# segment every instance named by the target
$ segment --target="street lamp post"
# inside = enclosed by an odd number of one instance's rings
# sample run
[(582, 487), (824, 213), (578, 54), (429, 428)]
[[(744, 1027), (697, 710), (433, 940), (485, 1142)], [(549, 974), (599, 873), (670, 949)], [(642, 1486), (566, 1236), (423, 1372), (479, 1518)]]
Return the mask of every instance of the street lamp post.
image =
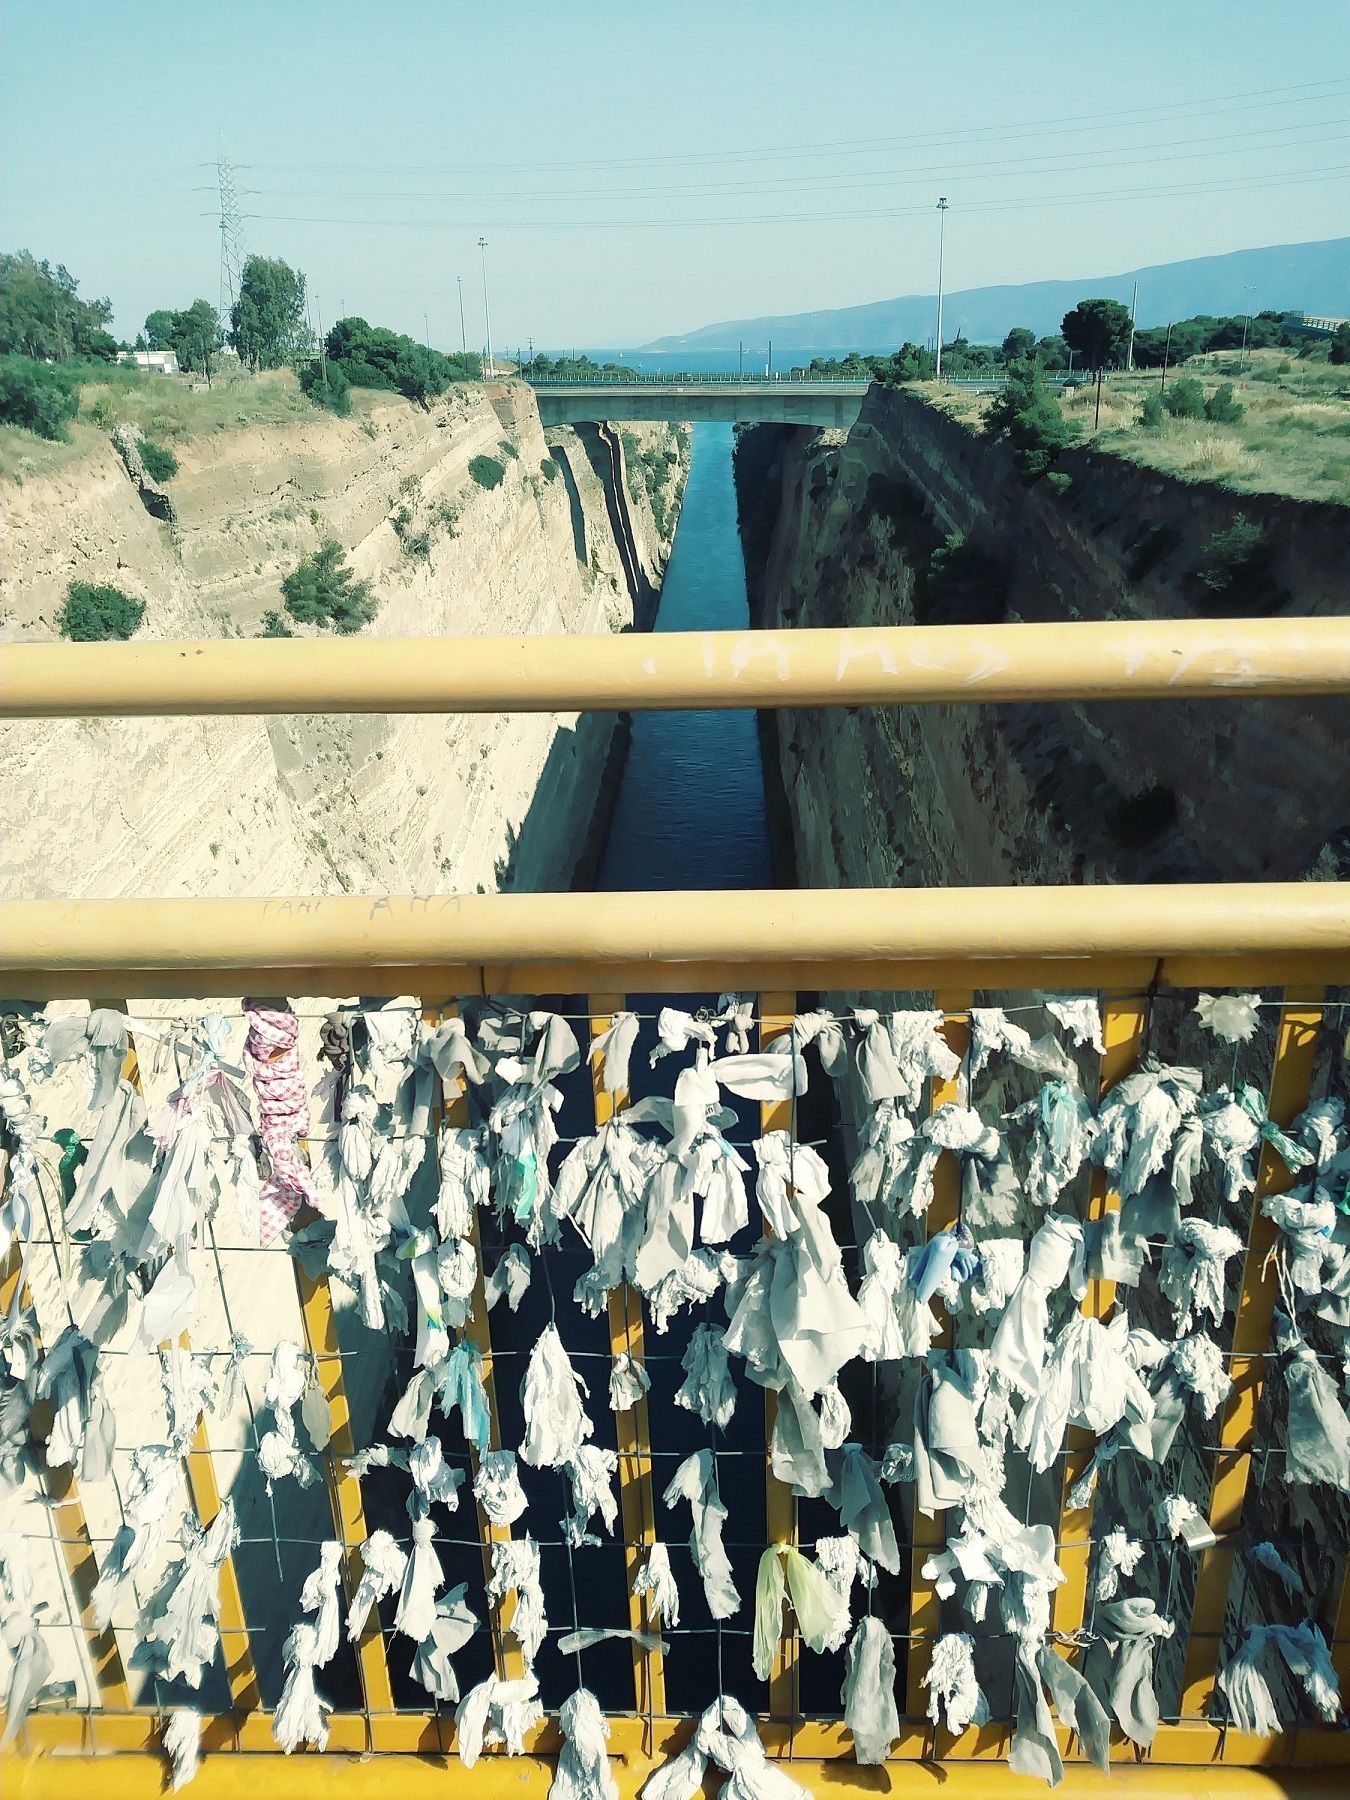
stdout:
[(462, 352), (467, 354), (467, 339), (463, 295), (463, 280), (462, 275), (457, 275), (456, 279), (457, 283), (459, 309), (461, 324)]
[(489, 379), (495, 375), (495, 366), (493, 360), (490, 325), (490, 313), (486, 264), (487, 239), (481, 235), (478, 241), (481, 258), (485, 322), (486, 373)]
[(943, 195), (937, 203), (940, 219), (937, 299), (936, 306), (936, 343), (935, 380), (940, 382), (943, 338), (943, 304), (945, 225), (945, 214), (948, 209), (948, 200)]

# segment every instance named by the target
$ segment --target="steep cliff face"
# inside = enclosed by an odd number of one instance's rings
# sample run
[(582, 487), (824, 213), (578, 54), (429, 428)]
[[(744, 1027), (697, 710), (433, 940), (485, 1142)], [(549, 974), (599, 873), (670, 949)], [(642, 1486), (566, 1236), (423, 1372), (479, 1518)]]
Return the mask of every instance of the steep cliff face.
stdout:
[[(50, 637), (70, 579), (113, 583), (147, 602), (141, 637), (256, 636), (265, 613), (280, 608), (282, 577), (328, 536), (340, 540), (356, 573), (372, 580), (379, 611), (367, 631), (380, 636), (605, 632), (649, 625), (670, 542), (572, 432), (547, 446), (528, 389), (459, 388), (429, 412), (383, 396), (347, 421), (316, 413), (291, 424), (237, 429), (180, 447), (171, 523), (150, 516), (112, 444), (8, 493), (3, 635), (19, 642)], [(5, 890), (25, 896), (460, 890), (566, 886), (586, 835), (613, 730), (611, 717), (519, 716), (63, 721), (16, 724), (5, 729)], [(469, 465), (493, 457), (504, 473), (496, 487), (481, 485)]]
[[(803, 884), (910, 885), (1286, 878), (1335, 870), (1347, 823), (1347, 710), (1342, 701), (1214, 701), (1183, 703), (901, 708), (779, 713), (769, 729), (792, 823), (798, 878)], [(1293, 615), (1343, 609), (1342, 573), (1350, 547), (1350, 511), (1182, 483), (1084, 450), (1066, 456), (1067, 492), (1021, 485), (1006, 451), (910, 395), (874, 389), (849, 434), (759, 428), (741, 439), (738, 475), (755, 621), (767, 627), (1194, 616), (1205, 596), (1195, 574), (1239, 512), (1260, 528), (1261, 583), (1244, 604)]]

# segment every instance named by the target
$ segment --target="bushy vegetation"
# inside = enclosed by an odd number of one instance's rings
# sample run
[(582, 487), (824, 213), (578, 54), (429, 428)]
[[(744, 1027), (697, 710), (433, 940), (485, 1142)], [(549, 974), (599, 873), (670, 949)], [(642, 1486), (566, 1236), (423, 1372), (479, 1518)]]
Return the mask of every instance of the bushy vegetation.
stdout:
[(78, 295), (78, 282), (64, 266), (37, 260), (26, 250), (13, 254), (0, 254), (0, 354), (16, 353), (54, 363), (80, 358), (114, 360), (119, 352), (115, 339), (104, 329), (113, 312), (111, 300), (82, 301)]
[(353, 634), (372, 618), (375, 610), (371, 582), (359, 579), (346, 563), (345, 552), (336, 540), (328, 539), (282, 581), (282, 591), (287, 612), (299, 623), (332, 627), (342, 634)]
[(154, 481), (162, 483), (171, 479), (178, 473), (179, 463), (172, 451), (150, 439), (142, 438), (138, 446), (141, 461), (146, 471)]
[(209, 301), (199, 298), (183, 310), (159, 309), (151, 312), (145, 320), (143, 333), (137, 337), (135, 348), (156, 351), (173, 351), (181, 370), (211, 376), (222, 337), (221, 321), (216, 309)]
[(431, 349), (404, 334), (369, 325), (364, 319), (354, 316), (339, 320), (328, 334), (324, 344), (330, 380), (335, 370), (350, 386), (397, 392), (425, 407), (455, 382), (476, 379), (481, 375), (481, 359), (471, 355), (447, 355)]
[(486, 455), (479, 455), (472, 458), (468, 466), (470, 475), (479, 486), (489, 490), (496, 488), (505, 478), (505, 466), (497, 458)]
[(82, 642), (130, 639), (139, 626), (145, 613), (145, 604), (113, 586), (71, 582), (57, 621), (60, 632), (66, 639)]
[(326, 358), (304, 365), (298, 380), (303, 391), (313, 403), (341, 417), (349, 416), (351, 411), (351, 384), (340, 365)]
[(232, 308), (230, 318), (232, 344), (245, 365), (255, 371), (286, 366), (306, 355), (313, 341), (305, 320), (306, 277), (283, 260), (249, 256), (242, 271), (239, 295)]
[(550, 378), (584, 381), (603, 376), (632, 377), (638, 372), (629, 366), (614, 362), (599, 364), (587, 355), (550, 357), (541, 353), (521, 363), (520, 372), (526, 379)]
[(987, 624), (1001, 622), (1007, 614), (1008, 575), (1004, 566), (988, 553), (967, 542), (961, 533), (952, 533), (933, 548), (925, 565), (920, 565), (914, 592), (914, 615), (919, 624)]
[(1238, 511), (1229, 526), (1211, 536), (1191, 574), (1193, 603), (1200, 612), (1219, 617), (1269, 613), (1278, 610), (1288, 597), (1274, 579), (1260, 524)]
[(1198, 381), (1188, 376), (1175, 381), (1161, 396), (1161, 406), (1172, 418), (1196, 419), (1204, 417), (1204, 390)]
[(551, 482), (558, 478), (560, 472), (558, 463), (551, 457), (545, 456), (540, 463), (540, 471), (545, 480)]
[[(1085, 374), (1125, 365), (1130, 339), (1128, 310), (1118, 302), (1102, 298), (1084, 299), (1066, 315), (1060, 332), (1038, 338), (1028, 327), (1012, 327), (1000, 345), (968, 343), (961, 335), (943, 344), (943, 375), (950, 380), (996, 378), (1018, 365), (1033, 360), (1047, 373), (1081, 369)], [(1317, 351), (1319, 340), (1290, 315), (1266, 311), (1250, 317), (1201, 315), (1172, 325), (1169, 345), (1167, 328), (1140, 328), (1133, 335), (1133, 362), (1138, 368), (1151, 368), (1176, 365), (1204, 352), (1242, 348), (1245, 326), (1247, 351), (1285, 347), (1305, 357)], [(815, 358), (801, 373), (869, 379), (890, 387), (932, 379), (936, 360), (929, 348), (908, 341), (892, 354), (850, 352), (842, 358)], [(1350, 327), (1344, 327), (1344, 352), (1339, 358), (1333, 339), (1332, 359), (1350, 361)]]
[(1169, 327), (1153, 327), (1136, 329), (1133, 352), (1134, 364), (1141, 369), (1177, 366), (1198, 355), (1220, 351), (1240, 351), (1244, 345), (1247, 351), (1278, 348), (1292, 349), (1306, 355), (1315, 349), (1319, 341), (1292, 315), (1266, 309), (1251, 316), (1238, 315), (1224, 316), (1199, 315), (1174, 323)]
[(283, 614), (275, 610), (268, 610), (263, 616), (259, 635), (272, 638), (293, 637), (294, 633)]
[(0, 421), (21, 426), (45, 438), (58, 441), (66, 438), (65, 425), (78, 413), (79, 395), (62, 366), (44, 363), (24, 354), (0, 355)]
[(1035, 364), (1025, 364), (1010, 372), (1006, 383), (995, 396), (986, 415), (986, 427), (992, 435), (1010, 444), (1014, 463), (1023, 481), (1030, 485), (1051, 471), (1060, 454), (1076, 440), (1077, 429), (1065, 416), (1057, 400), (1045, 384)]
[(1241, 424), (1246, 409), (1235, 399), (1233, 383), (1223, 383), (1205, 399), (1204, 416), (1212, 423), (1231, 425)]
[(675, 448), (656, 443), (645, 444), (635, 431), (621, 431), (620, 435), (624, 448), (624, 459), (634, 499), (645, 493), (658, 534), (663, 539), (670, 535), (673, 524), (668, 490), (678, 477), (679, 454)]

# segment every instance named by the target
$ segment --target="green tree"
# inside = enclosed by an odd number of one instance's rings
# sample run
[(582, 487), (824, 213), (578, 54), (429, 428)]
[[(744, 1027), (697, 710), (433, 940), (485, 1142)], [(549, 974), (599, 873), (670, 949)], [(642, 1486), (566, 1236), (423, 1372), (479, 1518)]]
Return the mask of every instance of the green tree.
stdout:
[(1045, 336), (1039, 339), (1036, 346), (1036, 358), (1043, 368), (1049, 370), (1067, 369), (1069, 358), (1068, 347), (1062, 335), (1057, 333)]
[(1033, 331), (1023, 327), (1014, 327), (1005, 336), (1000, 349), (1002, 359), (1006, 364), (1030, 359), (1036, 349), (1037, 340)]
[(156, 309), (147, 316), (144, 322), (144, 345), (140, 346), (152, 351), (166, 351), (173, 348), (172, 337), (174, 322), (178, 315), (171, 309)]
[(187, 308), (171, 315), (167, 347), (173, 349), (181, 369), (204, 374), (209, 382), (221, 337), (221, 323), (217, 310), (209, 301), (199, 298)]
[(286, 611), (298, 622), (319, 625), (331, 624), (339, 633), (352, 634), (372, 618), (375, 610), (370, 581), (359, 579), (346, 563), (344, 550), (336, 540), (328, 538), (312, 556), (306, 558), (281, 582)]
[(61, 441), (66, 437), (64, 426), (78, 412), (78, 391), (56, 366), (22, 355), (0, 355), (0, 421), (24, 427), (46, 438)]
[(244, 265), (239, 296), (231, 310), (231, 340), (242, 361), (253, 370), (284, 366), (302, 352), (310, 340), (304, 321), (306, 277), (283, 260), (251, 256)]
[(58, 626), (62, 636), (74, 641), (128, 640), (139, 626), (145, 611), (145, 603), (135, 599), (116, 587), (71, 581), (58, 620)]
[(36, 260), (28, 251), (0, 255), (0, 353), (18, 353), (47, 361), (61, 361), (76, 357), (116, 360), (116, 340), (104, 329), (113, 312), (110, 300), (84, 301), (78, 297), (78, 282), (64, 266)]
[(479, 378), (482, 367), (477, 356), (449, 355), (430, 349), (406, 335), (368, 324), (363, 318), (353, 316), (339, 320), (326, 336), (325, 349), (329, 368), (338, 367), (350, 385), (395, 391), (425, 407), (454, 382)]
[(1073, 350), (1085, 367), (1096, 373), (1122, 359), (1129, 339), (1130, 317), (1128, 309), (1117, 301), (1103, 298), (1083, 300), (1063, 316), (1061, 330), (1067, 346)]
[(1340, 366), (1350, 363), (1350, 323), (1342, 322), (1337, 328), (1332, 339), (1329, 357), (1331, 363)]
[(1104, 298), (1092, 298), (1080, 302), (1062, 318), (1062, 334), (1069, 348), (1075, 352), (1096, 378), (1096, 412), (1094, 427), (1100, 422), (1102, 376), (1105, 367), (1123, 360), (1130, 335), (1131, 323), (1129, 310), (1118, 302)]
[(1045, 384), (1035, 364), (1016, 367), (993, 400), (986, 415), (986, 428), (991, 434), (1009, 444), (1018, 473), (1028, 485), (1043, 477), (1054, 465), (1062, 451), (1076, 440), (1076, 428), (1066, 419), (1056, 397)]

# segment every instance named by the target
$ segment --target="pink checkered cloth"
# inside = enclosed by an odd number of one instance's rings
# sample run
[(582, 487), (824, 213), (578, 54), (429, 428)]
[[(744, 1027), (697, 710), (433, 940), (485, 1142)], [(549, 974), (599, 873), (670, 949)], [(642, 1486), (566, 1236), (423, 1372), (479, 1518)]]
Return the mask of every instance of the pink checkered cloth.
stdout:
[(303, 1203), (316, 1204), (317, 1196), (310, 1171), (300, 1154), (296, 1140), (309, 1135), (310, 1114), (298, 1047), (298, 1020), (289, 1009), (279, 1010), (245, 998), (243, 1005), (249, 1026), (243, 1057), (258, 1101), (260, 1134), (269, 1171), (260, 1193), (260, 1242), (269, 1245), (290, 1222)]

